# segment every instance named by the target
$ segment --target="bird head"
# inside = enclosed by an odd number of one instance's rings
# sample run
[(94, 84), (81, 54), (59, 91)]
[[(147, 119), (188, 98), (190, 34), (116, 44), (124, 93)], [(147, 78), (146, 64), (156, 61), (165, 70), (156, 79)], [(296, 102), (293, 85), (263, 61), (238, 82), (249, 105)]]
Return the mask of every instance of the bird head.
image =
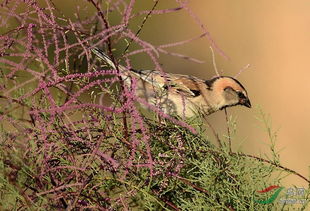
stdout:
[(209, 81), (206, 82), (212, 91), (216, 102), (217, 102), (218, 109), (222, 110), (223, 109), (227, 107), (229, 107), (237, 105), (242, 105), (251, 108), (251, 104), (246, 91), (245, 89), (240, 82), (235, 79), (231, 77), (225, 76), (221, 76), (214, 78)]

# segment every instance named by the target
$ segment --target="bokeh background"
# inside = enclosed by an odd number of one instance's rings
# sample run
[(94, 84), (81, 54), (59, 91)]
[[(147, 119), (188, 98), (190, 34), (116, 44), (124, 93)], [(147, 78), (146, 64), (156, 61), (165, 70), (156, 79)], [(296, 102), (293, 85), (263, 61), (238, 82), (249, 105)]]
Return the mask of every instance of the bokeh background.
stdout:
[[(269, 114), (272, 121), (273, 130), (277, 132), (276, 148), (280, 154), (280, 160), (283, 165), (309, 177), (310, 153), (310, 128), (309, 124), (310, 114), (310, 99), (309, 95), (310, 85), (309, 79), (310, 71), (309, 49), (310, 45), (310, 1), (306, 0), (293, 1), (289, 0), (249, 0), (245, 1), (237, 0), (193, 0), (188, 2), (193, 12), (205, 26), (220, 49), (227, 55), (228, 59), (223, 57), (215, 49), (215, 57), (218, 70), (224, 75), (236, 76), (247, 64), (251, 65), (237, 77), (247, 89), (253, 108), (249, 109), (242, 107), (229, 108), (228, 112), (237, 120), (237, 134), (233, 141), (234, 150), (242, 150), (246, 153), (261, 156), (268, 155), (271, 144), (263, 124), (257, 119), (260, 107), (265, 113)], [(153, 15), (145, 24), (140, 34), (141, 38), (155, 45), (171, 43), (192, 38), (203, 34), (201, 28), (186, 11), (181, 10), (176, 12), (162, 15)], [(166, 72), (188, 74), (208, 79), (215, 75), (210, 48), (211, 42), (205, 37), (183, 45), (169, 49), (169, 51), (181, 53), (206, 62), (197, 63), (171, 56), (161, 54), (159, 60)], [(226, 133), (226, 123), (224, 112), (220, 112), (210, 115), (209, 120), (220, 134)], [(76, 1), (54, 0), (55, 6), (61, 9), (67, 17), (74, 16)], [(150, 59), (142, 55), (133, 57), (132, 64), (135, 68), (153, 68), (154, 66)], [(287, 186), (295, 185), (299, 187), (308, 185), (297, 176), (289, 176), (284, 179)], [(136, 1), (137, 11), (144, 10), (150, 10), (154, 4), (154, 0)], [(179, 6), (174, 0), (161, 0), (156, 9), (171, 8)], [(131, 23), (130, 27), (137, 30), (141, 20)], [(89, 14), (95, 11), (90, 9)]]

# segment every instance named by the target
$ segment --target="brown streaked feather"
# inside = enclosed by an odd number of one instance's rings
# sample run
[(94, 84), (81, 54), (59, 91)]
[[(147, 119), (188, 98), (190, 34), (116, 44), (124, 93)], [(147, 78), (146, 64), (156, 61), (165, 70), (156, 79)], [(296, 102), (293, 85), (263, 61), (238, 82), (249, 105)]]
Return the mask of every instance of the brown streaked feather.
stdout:
[(144, 70), (131, 70), (134, 74), (143, 80), (161, 88), (170, 89), (170, 90), (183, 95), (187, 97), (194, 97), (199, 95), (198, 92), (200, 93), (201, 88), (201, 84), (203, 84), (203, 80), (194, 77), (190, 78), (187, 76), (182, 75), (178, 74), (168, 74), (162, 73), (158, 71)]
[(202, 80), (197, 78), (192, 77), (188, 77), (181, 75), (176, 75), (176, 79), (173, 81), (179, 86), (177, 86), (179, 93), (181, 90), (182, 94), (189, 95), (189, 97), (195, 97), (200, 95), (201, 93), (202, 88), (203, 84), (205, 86)]
[(188, 77), (181, 75), (183, 76), (181, 76), (175, 80), (177, 83), (181, 83), (182, 84), (186, 87), (191, 90), (197, 90), (197, 91), (201, 90), (202, 87), (200, 86), (205, 86), (204, 81), (200, 79), (192, 77)]

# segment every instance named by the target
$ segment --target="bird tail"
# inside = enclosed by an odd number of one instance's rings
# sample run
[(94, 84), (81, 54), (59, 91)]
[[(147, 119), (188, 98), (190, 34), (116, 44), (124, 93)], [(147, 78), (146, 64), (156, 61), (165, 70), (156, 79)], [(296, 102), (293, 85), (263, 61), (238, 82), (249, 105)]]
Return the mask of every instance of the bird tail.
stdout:
[(91, 48), (91, 51), (99, 58), (103, 60), (103, 61), (114, 69), (117, 70), (117, 69), (120, 70), (121, 75), (120, 75), (123, 80), (126, 84), (130, 86), (131, 82), (130, 71), (128, 72), (124, 66), (120, 65), (116, 66), (115, 64), (108, 55), (101, 50), (97, 48)]
[(97, 57), (101, 59), (110, 66), (114, 69), (116, 69), (116, 67), (114, 63), (108, 55), (106, 54), (101, 50), (97, 48), (91, 48), (91, 50)]

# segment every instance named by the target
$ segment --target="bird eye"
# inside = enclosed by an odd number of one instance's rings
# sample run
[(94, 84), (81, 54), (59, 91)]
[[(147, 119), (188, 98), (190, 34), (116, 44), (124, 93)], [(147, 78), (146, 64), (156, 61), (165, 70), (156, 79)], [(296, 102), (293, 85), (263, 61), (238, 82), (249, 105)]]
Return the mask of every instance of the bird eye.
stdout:
[(241, 92), (236, 92), (238, 93), (238, 97), (242, 99), (242, 98), (246, 98), (244, 94)]

